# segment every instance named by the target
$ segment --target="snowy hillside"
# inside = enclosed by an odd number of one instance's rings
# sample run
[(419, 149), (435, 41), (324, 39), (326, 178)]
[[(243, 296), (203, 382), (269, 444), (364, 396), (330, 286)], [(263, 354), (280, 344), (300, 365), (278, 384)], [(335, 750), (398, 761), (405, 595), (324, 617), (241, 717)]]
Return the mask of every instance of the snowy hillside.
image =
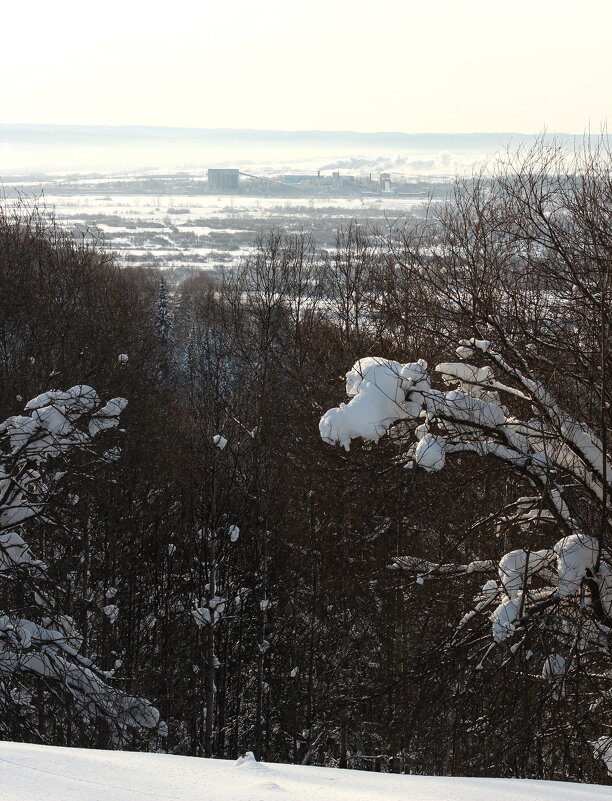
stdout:
[(3, 801), (195, 801), (471, 801), (478, 798), (494, 801), (609, 801), (612, 795), (611, 787), (523, 780), (430, 777), (381, 774), (323, 768), (259, 763), (248, 757), (235, 762), (153, 754), (61, 748), (6, 742), (0, 742), (0, 796)]

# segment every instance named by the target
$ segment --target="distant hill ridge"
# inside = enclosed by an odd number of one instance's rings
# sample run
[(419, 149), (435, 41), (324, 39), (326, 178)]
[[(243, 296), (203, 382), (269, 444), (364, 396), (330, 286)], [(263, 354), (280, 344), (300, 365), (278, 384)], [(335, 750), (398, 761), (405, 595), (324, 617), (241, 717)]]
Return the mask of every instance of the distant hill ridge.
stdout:
[(126, 126), (50, 125), (42, 124), (0, 124), (0, 142), (15, 143), (65, 143), (78, 141), (84, 143), (118, 142), (137, 139), (156, 143), (183, 141), (230, 144), (337, 146), (371, 146), (404, 149), (485, 149), (505, 147), (510, 144), (530, 144), (541, 138), (545, 141), (568, 141), (583, 140), (584, 135), (564, 133), (527, 134), (514, 132), (479, 133), (447, 133), (423, 132), (419, 133), (304, 130), (293, 131), (225, 128), (195, 128), (143, 126), (132, 125)]

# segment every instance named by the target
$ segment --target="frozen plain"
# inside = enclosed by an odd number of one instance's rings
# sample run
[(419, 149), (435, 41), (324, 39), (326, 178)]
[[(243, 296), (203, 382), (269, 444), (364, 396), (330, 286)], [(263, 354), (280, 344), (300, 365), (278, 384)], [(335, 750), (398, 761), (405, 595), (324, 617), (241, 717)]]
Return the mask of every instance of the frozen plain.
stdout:
[[(280, 230), (287, 234), (313, 234), (318, 248), (334, 249), (337, 231), (352, 222), (359, 222), (367, 231), (372, 227), (388, 232), (391, 224), (401, 221), (423, 206), (424, 198), (366, 197), (286, 198), (239, 195), (233, 196), (164, 194), (150, 195), (117, 194), (96, 196), (79, 194), (55, 195), (49, 186), (40, 204), (41, 209), (53, 214), (61, 227), (71, 230), (98, 232), (104, 236), (98, 243), (116, 254), (121, 264), (154, 266), (159, 269), (216, 270), (235, 266), (252, 251), (257, 236), (273, 230)], [(7, 206), (17, 201), (9, 199)]]
[(248, 757), (234, 761), (115, 751), (75, 749), (7, 742), (0, 742), (0, 798), (4, 801), (476, 801), (612, 801), (612, 787), (607, 786), (526, 780), (409, 776), (270, 763), (258, 763)]

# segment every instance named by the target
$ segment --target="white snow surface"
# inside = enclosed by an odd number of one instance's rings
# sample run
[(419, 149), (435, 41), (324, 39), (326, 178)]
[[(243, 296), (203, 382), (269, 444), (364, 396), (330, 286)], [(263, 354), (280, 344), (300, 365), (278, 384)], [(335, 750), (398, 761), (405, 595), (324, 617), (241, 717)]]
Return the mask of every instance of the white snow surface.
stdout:
[(0, 742), (1, 801), (149, 801), (303, 801), (473, 801), (478, 798), (494, 801), (610, 801), (612, 789), (608, 786), (528, 780), (413, 776), (256, 762), (250, 754), (236, 761), (128, 752), (74, 749), (7, 742)]

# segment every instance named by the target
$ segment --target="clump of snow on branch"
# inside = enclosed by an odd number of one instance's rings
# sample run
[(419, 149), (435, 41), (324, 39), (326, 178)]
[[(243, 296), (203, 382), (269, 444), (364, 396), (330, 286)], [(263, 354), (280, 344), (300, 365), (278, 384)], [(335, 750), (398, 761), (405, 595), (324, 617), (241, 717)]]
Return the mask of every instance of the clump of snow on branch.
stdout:
[(590, 742), (597, 756), (603, 760), (611, 776), (612, 774), (612, 736), (605, 736)]
[(542, 673), (542, 678), (546, 681), (553, 685), (553, 696), (556, 700), (565, 695), (565, 679), (567, 668), (567, 663), (565, 658), (560, 654), (553, 652), (545, 658)]
[(397, 362), (375, 357), (368, 357), (358, 361), (346, 375), (346, 393), (352, 398), (350, 402), (328, 411), (321, 419), (319, 427), (322, 438), (329, 443), (339, 442), (348, 452), (351, 440), (360, 437), (366, 440), (377, 442), (397, 420), (412, 416), (417, 416), (421, 408), (421, 397), (416, 397), (406, 404), (406, 391), (410, 389), (418, 394), (419, 389), (429, 390), (429, 384), (426, 373), (427, 363), (421, 360), (417, 363), (403, 365)]
[(506, 597), (490, 616), (492, 624), (492, 635), (495, 642), (501, 642), (516, 631), (516, 622), (519, 616), (519, 612), (522, 602), (520, 595), (515, 597)]
[(527, 551), (523, 549), (518, 549), (507, 553), (500, 558), (498, 571), (501, 583), (509, 598), (516, 598), (523, 591), (525, 582), (549, 563), (553, 555), (550, 551), (543, 550), (539, 551)]
[(443, 438), (427, 432), (419, 441), (416, 447), (414, 455), (414, 460), (416, 464), (427, 471), (434, 471), (442, 469), (445, 463), (445, 443)]
[(127, 399), (118, 397), (112, 399), (103, 407), (93, 414), (89, 422), (89, 433), (94, 436), (101, 431), (118, 425), (119, 419), (119, 415), (123, 412), (127, 405)]
[(218, 624), (222, 617), (225, 610), (227, 599), (219, 596), (215, 596), (206, 601), (201, 599), (201, 606), (192, 610), (192, 615), (196, 624), (200, 627), (209, 627), (213, 628)]
[(102, 611), (106, 616), (111, 624), (114, 624), (118, 618), (119, 614), (119, 609), (117, 605), (113, 604), (110, 604), (103, 607)]
[(41, 560), (34, 559), (30, 549), (19, 533), (12, 531), (0, 534), (0, 572), (10, 570), (19, 566), (32, 568), (44, 575), (45, 565)]
[(557, 556), (558, 584), (558, 592), (560, 596), (574, 595), (579, 589), (581, 583), (587, 572), (594, 571), (599, 549), (597, 540), (589, 536), (576, 534), (565, 537), (554, 546), (554, 551)]

